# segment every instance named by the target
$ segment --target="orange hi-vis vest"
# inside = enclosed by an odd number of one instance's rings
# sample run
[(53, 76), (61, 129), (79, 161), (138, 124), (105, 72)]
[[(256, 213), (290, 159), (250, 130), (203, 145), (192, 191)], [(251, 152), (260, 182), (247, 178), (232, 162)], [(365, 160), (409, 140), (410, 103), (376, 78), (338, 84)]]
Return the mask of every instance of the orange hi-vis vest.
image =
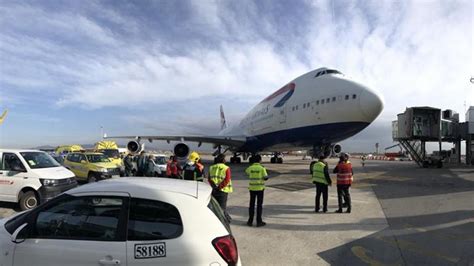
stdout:
[(349, 161), (347, 162), (342, 162), (338, 164), (337, 169), (337, 184), (340, 185), (351, 185), (353, 180), (352, 171), (352, 166), (350, 162)]

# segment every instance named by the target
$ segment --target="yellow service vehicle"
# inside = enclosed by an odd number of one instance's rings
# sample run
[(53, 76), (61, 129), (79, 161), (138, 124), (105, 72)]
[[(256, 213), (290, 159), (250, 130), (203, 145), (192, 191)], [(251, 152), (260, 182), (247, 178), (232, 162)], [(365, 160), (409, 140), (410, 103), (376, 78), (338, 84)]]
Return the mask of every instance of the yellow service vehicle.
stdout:
[(105, 179), (119, 177), (120, 175), (120, 170), (115, 163), (112, 163), (105, 155), (101, 153), (91, 152), (74, 152), (67, 155), (64, 161), (64, 166), (73, 172), (78, 180), (90, 182), (94, 182)]
[(113, 163), (122, 170), (123, 166), (123, 162), (120, 156), (119, 149), (117, 145), (114, 141), (100, 141), (95, 144), (94, 151), (102, 153), (108, 158), (110, 159), (112, 163)]
[(81, 146), (79, 145), (61, 145), (56, 148), (55, 153), (58, 155), (65, 155), (72, 152), (77, 152), (82, 151), (85, 149)]

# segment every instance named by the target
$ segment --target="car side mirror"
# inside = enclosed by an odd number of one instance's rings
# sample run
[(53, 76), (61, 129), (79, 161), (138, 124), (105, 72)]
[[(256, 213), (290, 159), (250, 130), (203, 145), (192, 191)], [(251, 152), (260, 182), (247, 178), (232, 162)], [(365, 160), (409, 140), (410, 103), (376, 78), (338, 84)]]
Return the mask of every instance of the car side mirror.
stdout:
[(12, 242), (17, 243), (17, 244), (20, 243), (24, 242), (26, 238), (26, 233), (28, 224), (26, 223), (24, 223), (16, 229), (13, 233), (11, 237)]
[(81, 160), (80, 162), (81, 164), (85, 164), (88, 163), (84, 160)]

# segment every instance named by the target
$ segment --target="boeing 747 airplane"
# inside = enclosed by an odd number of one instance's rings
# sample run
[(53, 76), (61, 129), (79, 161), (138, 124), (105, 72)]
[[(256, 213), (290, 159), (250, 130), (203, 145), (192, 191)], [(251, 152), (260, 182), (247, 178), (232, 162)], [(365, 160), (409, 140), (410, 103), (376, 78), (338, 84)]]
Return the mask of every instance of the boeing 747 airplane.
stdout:
[(179, 142), (174, 147), (175, 154), (179, 157), (186, 157), (190, 151), (189, 147), (185, 142), (209, 143), (214, 144), (216, 152), (229, 151), (234, 153), (231, 162), (240, 163), (240, 154), (246, 159), (249, 155), (261, 152), (271, 152), (275, 155), (271, 159), (271, 163), (283, 163), (282, 158), (278, 156), (280, 152), (296, 150), (309, 149), (312, 155), (341, 153), (342, 147), (337, 143), (360, 132), (376, 119), (383, 109), (383, 101), (380, 95), (373, 90), (344, 76), (341, 72), (333, 69), (321, 68), (309, 72), (293, 80), (261, 101), (237, 124), (228, 128), (221, 105), (221, 130), (216, 136), (124, 136), (107, 138), (126, 138), (133, 139), (127, 145), (128, 150), (135, 153), (142, 149), (141, 140), (162, 140)]

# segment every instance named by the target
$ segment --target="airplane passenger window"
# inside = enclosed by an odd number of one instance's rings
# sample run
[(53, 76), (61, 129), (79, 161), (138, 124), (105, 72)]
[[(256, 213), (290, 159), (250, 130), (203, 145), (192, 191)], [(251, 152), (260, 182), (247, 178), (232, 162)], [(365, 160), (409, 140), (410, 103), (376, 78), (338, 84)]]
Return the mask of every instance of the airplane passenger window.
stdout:
[(307, 108), (306, 107), (306, 103), (303, 104), (303, 109)]
[(324, 104), (325, 100), (323, 98), (321, 101), (321, 104)]
[(330, 98), (327, 98), (326, 101), (326, 103), (329, 103), (330, 102)]
[(319, 100), (317, 100), (316, 103), (316, 105), (319, 105)]
[(349, 95), (345, 95), (345, 100), (349, 100)]
[(333, 97), (332, 100), (334, 103), (336, 101), (336, 97)]
[(297, 110), (298, 110), (298, 105), (294, 108)]
[(354, 99), (356, 99), (356, 94), (353, 94), (352, 97)]
[(293, 105), (292, 110), (293, 111), (295, 111), (295, 107)]

